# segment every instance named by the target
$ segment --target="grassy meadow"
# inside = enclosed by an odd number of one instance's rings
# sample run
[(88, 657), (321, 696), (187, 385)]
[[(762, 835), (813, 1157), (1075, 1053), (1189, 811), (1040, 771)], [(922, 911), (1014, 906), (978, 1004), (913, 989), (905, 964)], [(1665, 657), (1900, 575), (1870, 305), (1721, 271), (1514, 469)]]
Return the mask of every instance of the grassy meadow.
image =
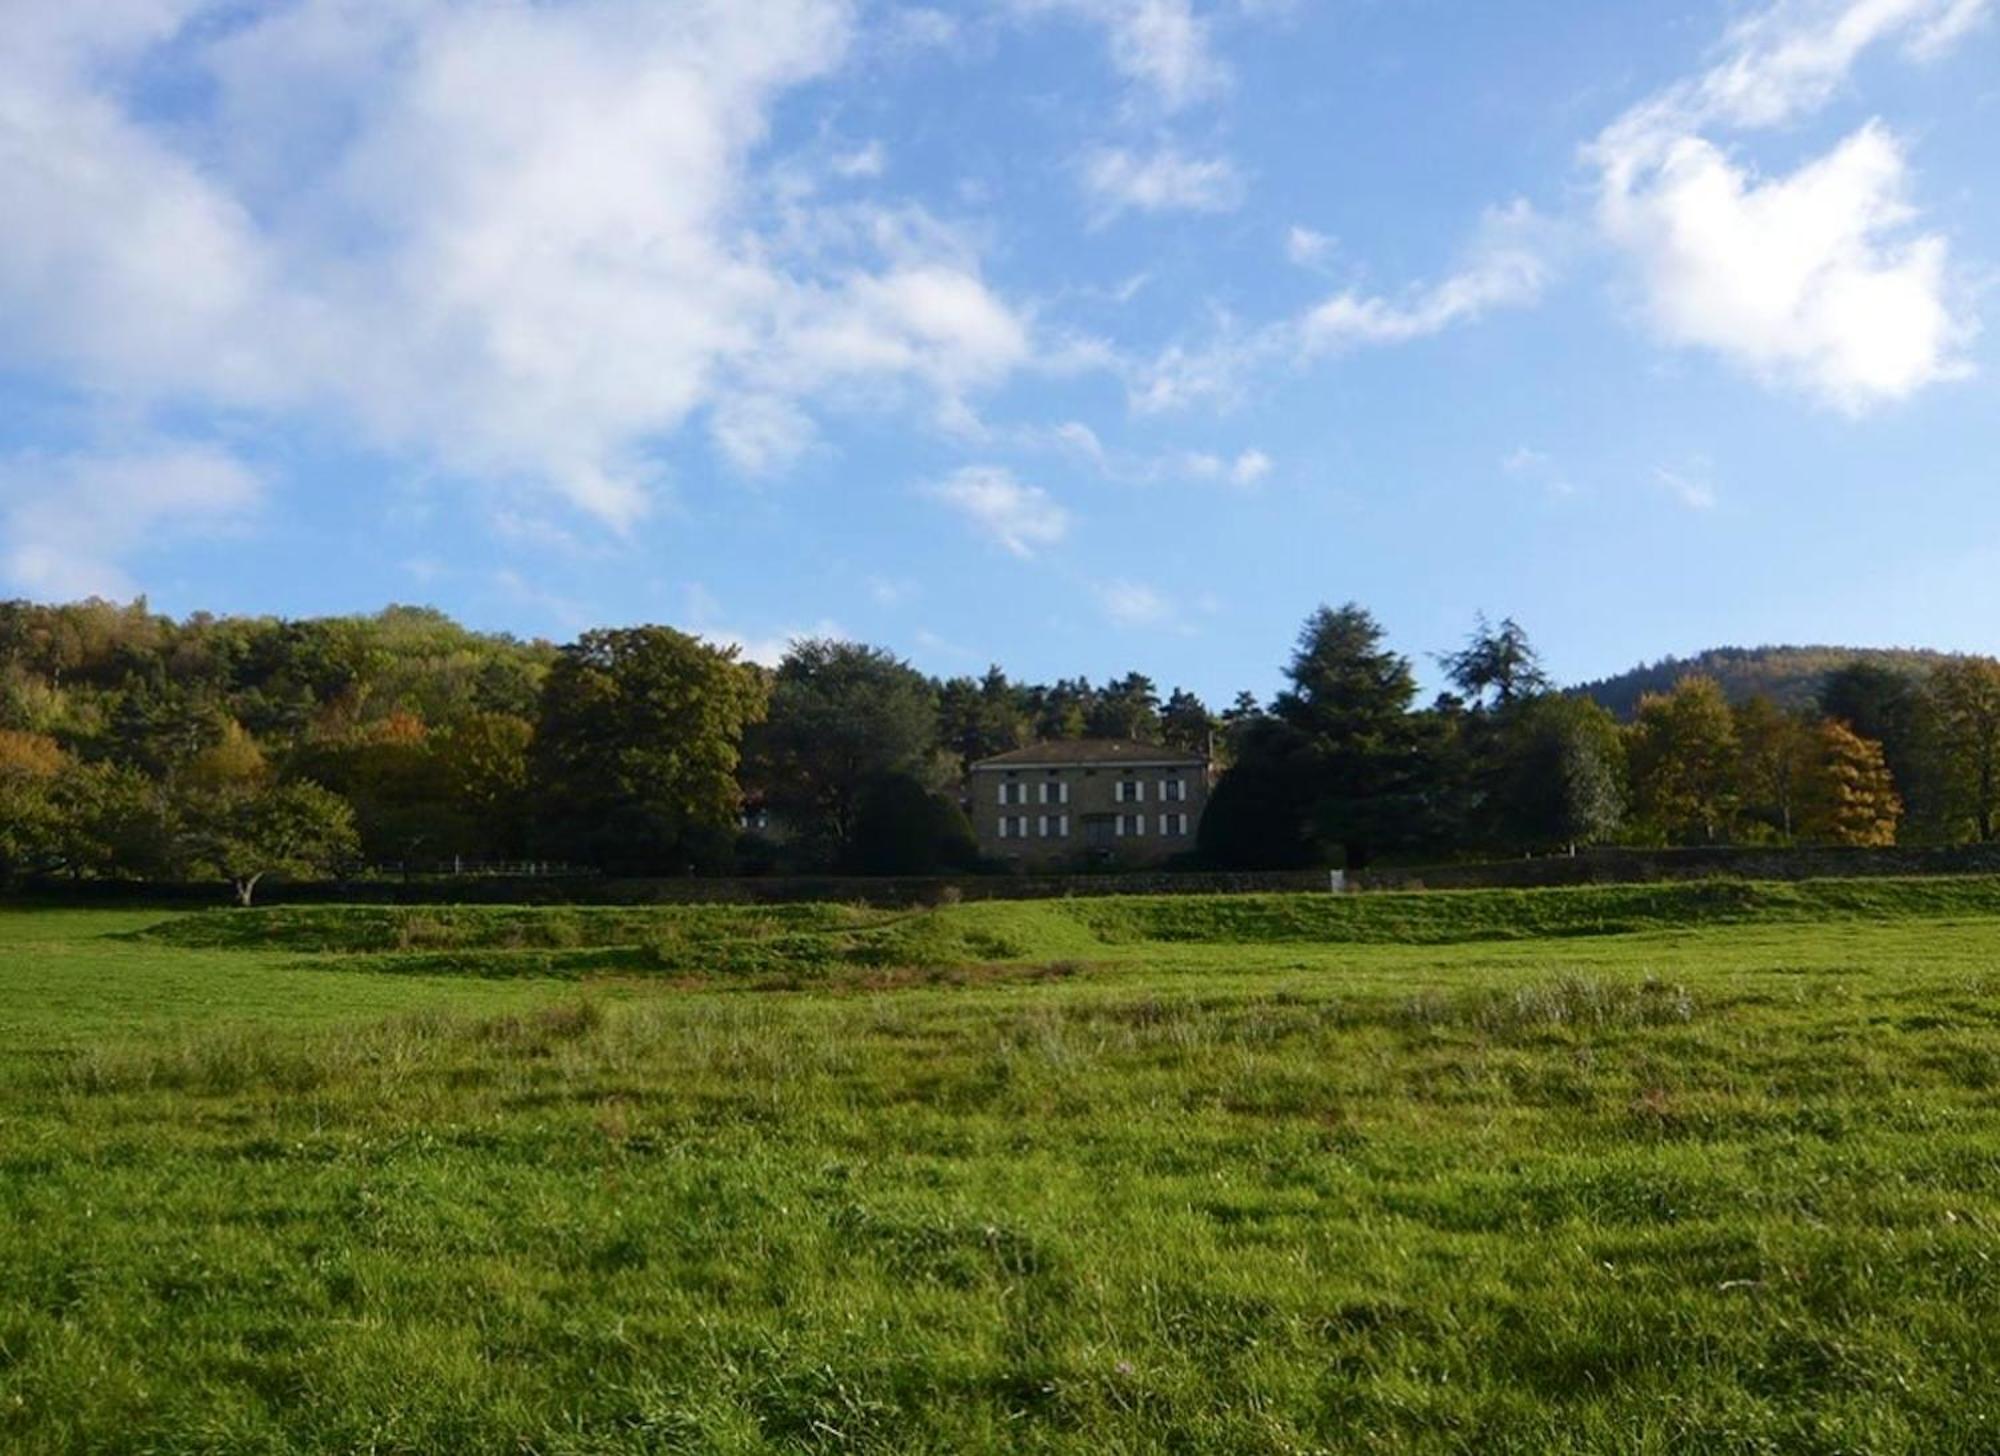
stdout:
[(889, 912), (843, 907), (588, 909), (309, 907), (199, 913), (0, 909), (0, 1452), (66, 1452), (1915, 1452), (2000, 1451), (2000, 881), (1972, 879), (1357, 896), (1069, 900)]

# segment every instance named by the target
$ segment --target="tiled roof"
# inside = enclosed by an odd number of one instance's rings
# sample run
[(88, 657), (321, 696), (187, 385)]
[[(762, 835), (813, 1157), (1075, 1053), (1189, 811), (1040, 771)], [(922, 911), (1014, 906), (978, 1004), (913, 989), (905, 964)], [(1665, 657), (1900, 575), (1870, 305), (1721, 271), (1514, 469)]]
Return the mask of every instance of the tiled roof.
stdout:
[(1160, 745), (1120, 739), (1076, 739), (1047, 741), (1001, 754), (979, 761), (974, 768), (1060, 767), (1065, 766), (1134, 764), (1203, 766), (1207, 760), (1202, 755)]

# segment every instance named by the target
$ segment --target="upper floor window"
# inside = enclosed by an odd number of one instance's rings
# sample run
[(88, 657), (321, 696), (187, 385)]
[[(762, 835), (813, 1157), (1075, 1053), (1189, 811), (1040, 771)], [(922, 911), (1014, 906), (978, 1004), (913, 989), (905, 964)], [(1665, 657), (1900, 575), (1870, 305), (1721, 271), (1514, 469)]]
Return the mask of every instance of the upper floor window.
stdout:
[(1128, 777), (1120, 780), (1116, 787), (1115, 802), (1122, 803), (1145, 802), (1145, 781)]
[(1161, 798), (1163, 802), (1185, 802), (1187, 785), (1185, 780), (1180, 778), (1168, 778), (1161, 782)]

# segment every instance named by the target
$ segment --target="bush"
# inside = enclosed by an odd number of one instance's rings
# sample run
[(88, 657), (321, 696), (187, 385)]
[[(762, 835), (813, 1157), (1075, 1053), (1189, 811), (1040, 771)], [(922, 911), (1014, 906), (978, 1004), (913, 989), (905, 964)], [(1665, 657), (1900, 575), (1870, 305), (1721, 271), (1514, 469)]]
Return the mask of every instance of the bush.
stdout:
[(978, 846), (971, 827), (962, 810), (945, 796), (927, 791), (921, 783), (906, 775), (890, 775), (876, 781), (864, 792), (859, 805), (850, 856), (851, 868), (868, 875), (926, 875), (971, 869), (978, 861)]

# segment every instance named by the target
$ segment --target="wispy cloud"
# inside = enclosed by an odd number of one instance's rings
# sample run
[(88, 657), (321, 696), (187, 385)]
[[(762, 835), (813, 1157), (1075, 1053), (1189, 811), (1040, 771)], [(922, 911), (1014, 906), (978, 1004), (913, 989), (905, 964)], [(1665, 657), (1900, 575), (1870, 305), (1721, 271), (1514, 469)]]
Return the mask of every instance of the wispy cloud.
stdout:
[(1179, 211), (1209, 213), (1230, 211), (1241, 203), (1245, 184), (1232, 163), (1223, 158), (1192, 158), (1169, 146), (1144, 154), (1120, 148), (1103, 148), (1087, 154), (1081, 164), (1081, 178), (1098, 220), (1107, 221), (1125, 211), (1156, 213)]
[(1294, 225), (1288, 229), (1285, 239), (1285, 250), (1288, 260), (1298, 266), (1307, 267), (1323, 262), (1332, 249), (1334, 240), (1329, 235), (1301, 225)]
[(1203, 404), (1226, 406), (1240, 400), (1253, 376), (1274, 366), (1296, 366), (1328, 354), (1408, 343), (1475, 321), (1494, 311), (1528, 306), (1538, 301), (1553, 276), (1561, 248), (1560, 229), (1521, 199), (1487, 211), (1460, 265), (1439, 281), (1390, 295), (1345, 288), (1293, 317), (1248, 330), (1226, 317), (1206, 344), (1171, 344), (1152, 360), (1128, 370), (1128, 397), (1139, 413), (1158, 413)]
[(1207, 450), (1182, 450), (1147, 453), (1109, 448), (1092, 428), (1078, 421), (1068, 421), (1054, 427), (1016, 432), (1013, 443), (1036, 449), (1054, 449), (1092, 468), (1106, 479), (1126, 484), (1147, 485), (1180, 481), (1228, 484), (1245, 490), (1264, 482), (1276, 466), (1273, 458), (1260, 448), (1246, 447), (1232, 456)]
[(264, 484), (244, 462), (211, 446), (168, 443), (127, 448), (113, 453), (52, 456), (24, 452), (0, 461), (0, 573), (14, 590), (53, 601), (96, 595), (121, 599), (137, 592), (125, 566), (133, 555), (175, 540), (228, 533), (243, 526), (260, 503)]
[(1672, 470), (1665, 467), (1655, 467), (1654, 476), (1656, 484), (1668, 493), (1677, 503), (1690, 510), (1700, 512), (1712, 510), (1717, 504), (1719, 498), (1715, 488), (1705, 475)]
[(1173, 613), (1170, 603), (1159, 591), (1144, 584), (1127, 580), (1115, 580), (1098, 588), (1099, 599), (1107, 618), (1117, 625), (1125, 627), (1153, 627), (1171, 621)]
[(1104, 30), (1113, 68), (1156, 106), (1172, 112), (1217, 95), (1230, 87), (1230, 70), (1214, 55), (1210, 23), (1196, 11), (1190, 0), (1013, 0), (1015, 10), (1025, 15), (1064, 14), (1089, 22)]
[(1066, 538), (1071, 516), (1043, 488), (1022, 483), (1002, 466), (969, 466), (924, 489), (926, 493), (962, 516), (983, 534), (1014, 555), (1025, 558)]
[(1394, 344), (1437, 334), (1458, 323), (1474, 320), (1493, 310), (1527, 305), (1539, 300), (1550, 275), (1549, 253), (1540, 236), (1540, 219), (1524, 201), (1489, 213), (1482, 225), (1480, 242), (1464, 268), (1437, 283), (1396, 298), (1345, 291), (1318, 304), (1305, 315), (1298, 332), (1307, 351), (1334, 350), (1364, 345)]
[(1577, 487), (1557, 461), (1550, 454), (1522, 445), (1509, 453), (1501, 462), (1501, 470), (1510, 477), (1537, 483), (1552, 497), (1563, 498), (1577, 494)]

